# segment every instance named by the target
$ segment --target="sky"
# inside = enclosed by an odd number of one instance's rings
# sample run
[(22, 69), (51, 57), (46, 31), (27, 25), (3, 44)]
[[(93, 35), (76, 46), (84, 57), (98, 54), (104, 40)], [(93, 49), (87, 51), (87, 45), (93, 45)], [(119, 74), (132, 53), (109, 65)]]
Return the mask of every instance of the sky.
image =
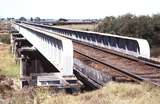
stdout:
[(17, 18), (23, 16), (27, 18), (33, 17), (48, 18), (56, 19), (60, 18), (73, 19), (96, 19), (103, 18), (106, 16), (116, 16), (123, 15), (129, 13), (136, 15), (151, 15), (155, 14), (160, 13), (160, 0), (0, 0), (0, 18), (12, 17)]

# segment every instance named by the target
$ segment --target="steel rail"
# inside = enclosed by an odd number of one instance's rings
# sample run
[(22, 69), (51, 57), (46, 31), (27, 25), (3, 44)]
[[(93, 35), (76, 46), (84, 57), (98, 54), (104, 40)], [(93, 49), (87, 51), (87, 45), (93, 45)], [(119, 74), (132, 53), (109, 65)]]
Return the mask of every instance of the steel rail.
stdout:
[(138, 76), (126, 71), (119, 68), (115, 66), (110, 63), (106, 63), (101, 61), (94, 57), (91, 57), (83, 53), (76, 50), (73, 51), (84, 56), (92, 60), (93, 61), (97, 62), (110, 67), (112, 68), (120, 74), (122, 74), (127, 77), (129, 77), (134, 80), (138, 82), (140, 82), (146, 80)]
[(135, 61), (135, 62), (139, 62), (144, 64), (158, 68), (159, 71), (160, 69), (160, 62), (149, 59), (144, 58), (140, 57), (136, 58), (138, 57), (133, 56), (123, 53), (119, 53), (113, 50), (107, 49), (93, 45), (94, 44), (90, 44), (83, 42), (75, 40), (71, 40), (76, 43), (81, 44), (94, 48), (102, 51), (105, 52), (118, 56), (124, 58)]
[(57, 27), (50, 26), (39, 24), (37, 24), (29, 22), (22, 22), (22, 23), (31, 25), (47, 29), (53, 32), (55, 32), (59, 33), (63, 36), (72, 38), (78, 40), (96, 45), (100, 47), (107, 48), (111, 48), (111, 49), (119, 52), (123, 52), (124, 53), (133, 55), (137, 57), (140, 56), (148, 58), (150, 57), (150, 52), (149, 45), (147, 41), (143, 39), (134, 38), (130, 37), (126, 37), (117, 35), (103, 33), (87, 31), (72, 29)]
[[(75, 39), (68, 37), (67, 37), (63, 35), (60, 34), (62, 33), (59, 33), (55, 32), (49, 30), (54, 27), (49, 26), (36, 24), (28, 23), (26, 24), (31, 25), (32, 25), (36, 27), (42, 28), (48, 30), (48, 32), (54, 33), (63, 37), (70, 39), (74, 42), (78, 42), (77, 43), (86, 45), (91, 47), (95, 47), (100, 50), (104, 52), (110, 53), (116, 55), (120, 56), (121, 57), (129, 59), (134, 61), (143, 63), (150, 66), (156, 67), (160, 69), (160, 62), (159, 62), (149, 59), (141, 57), (137, 57), (127, 54), (115, 51), (115, 50), (108, 49), (96, 46), (96, 45), (81, 41), (79, 41)], [(69, 29), (67, 30), (71, 30), (73, 29)], [(77, 30), (75, 31), (79, 31), (81, 30)]]
[(108, 66), (112, 68), (112, 70), (116, 71), (118, 73), (130, 78), (135, 81), (139, 83), (144, 81), (147, 82), (151, 83), (157, 86), (160, 86), (160, 84), (158, 84), (149, 80), (148, 78), (144, 78), (140, 76), (127, 71), (125, 70), (127, 69), (122, 69), (110, 63), (106, 63), (100, 60), (95, 57), (90, 57), (90, 56), (85, 54), (85, 53), (80, 52), (76, 50), (73, 51), (84, 56), (92, 60), (93, 61), (97, 62), (104, 65)]
[[(158, 68), (159, 71), (160, 65), (158, 62), (151, 61), (153, 60), (148, 60), (140, 58), (133, 57), (128, 55), (122, 54), (120, 54), (111, 50), (108, 50), (107, 48), (107, 50), (93, 45), (86, 43), (83, 42), (83, 43), (76, 40), (71, 39), (74, 41), (72, 42), (76, 42), (80, 44), (84, 44), (89, 46), (93, 48), (93, 47), (104, 52), (112, 53), (112, 54), (125, 58), (138, 62), (144, 63), (144, 64)], [(83, 53), (76, 50), (73, 51), (76, 52), (80, 54), (83, 54), (83, 56), (84, 56), (91, 59), (91, 60), (96, 61), (100, 63), (110, 67), (116, 71), (124, 75), (125, 76), (129, 77), (134, 80), (138, 82), (144, 81), (152, 83), (152, 84), (160, 86), (160, 85), (154, 82), (151, 82), (149, 79), (141, 77), (140, 76), (124, 70), (119, 68), (120, 67), (117, 67), (113, 65), (110, 63), (105, 63), (101, 61), (96, 59), (97, 58), (89, 57), (89, 56), (84, 54)], [(52, 33), (56, 33), (57, 35), (61, 35), (58, 33), (49, 31)], [(47, 30), (46, 27), (45, 30)]]

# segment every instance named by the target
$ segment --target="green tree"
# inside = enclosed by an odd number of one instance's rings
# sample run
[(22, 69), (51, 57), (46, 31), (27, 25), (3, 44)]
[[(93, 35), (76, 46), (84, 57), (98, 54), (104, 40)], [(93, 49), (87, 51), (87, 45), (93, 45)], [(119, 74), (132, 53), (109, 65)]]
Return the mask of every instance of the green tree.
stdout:
[(26, 21), (28, 20), (24, 17), (20, 17), (19, 20), (22, 21)]
[(114, 16), (109, 17), (105, 17), (104, 19), (100, 21), (96, 29), (96, 31), (107, 33), (111, 33), (119, 35), (129, 36), (138, 38), (142, 38), (147, 39), (151, 46), (158, 46), (160, 43), (160, 14), (152, 15), (154, 16), (136, 16), (131, 14), (128, 14), (117, 17), (112, 17)]
[(41, 21), (40, 17), (36, 17), (34, 20), (37, 22), (40, 22)]

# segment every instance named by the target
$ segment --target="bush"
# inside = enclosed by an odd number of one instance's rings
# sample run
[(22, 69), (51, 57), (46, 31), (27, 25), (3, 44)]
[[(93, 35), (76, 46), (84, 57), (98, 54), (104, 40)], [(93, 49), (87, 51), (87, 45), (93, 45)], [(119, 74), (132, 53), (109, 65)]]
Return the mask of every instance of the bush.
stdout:
[(96, 31), (100, 32), (116, 34), (117, 35), (132, 36), (130, 37), (142, 38), (148, 40), (149, 44), (150, 42), (151, 47), (155, 46), (159, 46), (160, 42), (160, 14), (155, 15), (151, 16), (137, 16), (130, 14), (125, 14), (127, 15), (123, 15), (118, 17), (109, 16), (111, 17), (105, 17), (98, 25), (96, 29)]
[(7, 35), (0, 35), (0, 42), (7, 44), (10, 44), (10, 35), (9, 34)]

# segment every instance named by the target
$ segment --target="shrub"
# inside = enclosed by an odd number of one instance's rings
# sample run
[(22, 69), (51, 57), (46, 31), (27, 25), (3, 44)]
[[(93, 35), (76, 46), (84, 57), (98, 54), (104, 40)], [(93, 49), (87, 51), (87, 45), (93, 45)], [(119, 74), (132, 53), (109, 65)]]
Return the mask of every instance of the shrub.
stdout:
[(0, 42), (7, 44), (10, 44), (10, 35), (8, 34), (6, 35), (0, 35)]

